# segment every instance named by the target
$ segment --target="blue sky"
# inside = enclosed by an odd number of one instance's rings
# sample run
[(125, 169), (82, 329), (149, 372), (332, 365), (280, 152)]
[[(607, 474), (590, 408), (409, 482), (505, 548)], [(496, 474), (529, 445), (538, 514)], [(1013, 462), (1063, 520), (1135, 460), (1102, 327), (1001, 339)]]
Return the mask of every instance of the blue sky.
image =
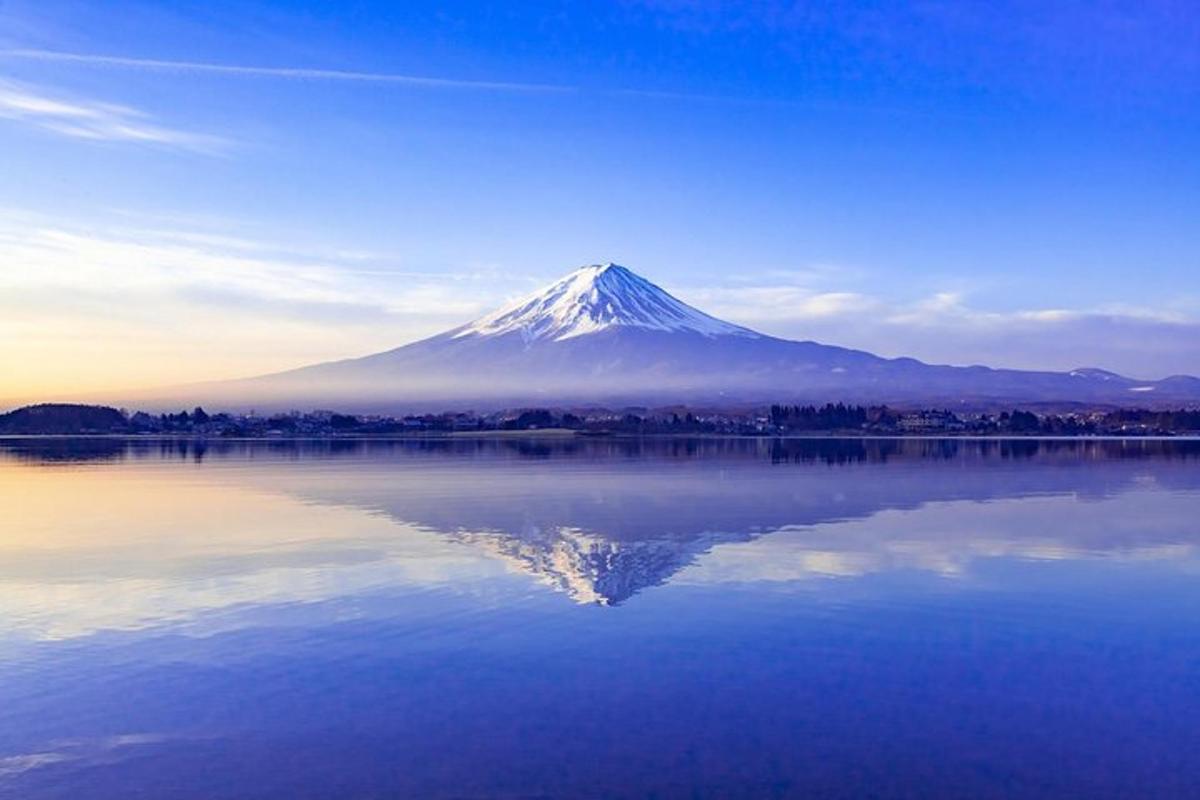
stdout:
[(760, 330), (943, 362), (1057, 368), (1097, 364), (1147, 378), (1200, 369), (1200, 12), (1190, 3), (540, 3), (86, 3), (6, 0), (0, 17), (0, 398), (82, 395), (92, 390), (244, 375), (388, 348), (464, 321), (583, 263), (619, 261), (708, 311)]

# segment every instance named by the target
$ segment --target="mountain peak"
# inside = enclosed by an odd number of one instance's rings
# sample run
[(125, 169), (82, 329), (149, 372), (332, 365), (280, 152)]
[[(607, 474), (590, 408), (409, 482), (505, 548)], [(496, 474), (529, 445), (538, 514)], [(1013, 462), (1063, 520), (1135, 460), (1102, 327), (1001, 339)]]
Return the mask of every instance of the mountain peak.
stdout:
[(610, 262), (581, 267), (534, 293), (477, 320), (454, 332), (453, 338), (476, 336), (497, 336), (518, 333), (527, 341), (539, 340), (560, 341), (612, 328), (629, 327), (660, 331), (697, 333), (707, 337), (723, 336), (758, 337), (753, 331), (716, 319), (684, 303), (656, 285), (623, 266)]
[(614, 262), (607, 262), (602, 264), (595, 264), (582, 266), (572, 271), (569, 275), (581, 274), (586, 275), (593, 275), (597, 277), (609, 272), (624, 273), (634, 276), (633, 272), (625, 267)]

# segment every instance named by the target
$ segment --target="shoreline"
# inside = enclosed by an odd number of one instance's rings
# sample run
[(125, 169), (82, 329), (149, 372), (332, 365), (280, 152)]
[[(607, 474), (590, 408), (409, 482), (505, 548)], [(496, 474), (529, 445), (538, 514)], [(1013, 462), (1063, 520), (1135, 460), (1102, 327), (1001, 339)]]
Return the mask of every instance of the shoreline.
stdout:
[(85, 433), (0, 434), (0, 443), (8, 441), (85, 439), (90, 440), (135, 441), (274, 442), (375, 442), (398, 441), (459, 441), (481, 439), (623, 440), (908, 440), (944, 441), (949, 440), (975, 441), (1200, 441), (1200, 434), (1193, 433), (1173, 435), (1105, 435), (985, 434), (865, 434), (855, 432), (767, 434), (707, 433), (604, 433), (556, 429), (522, 431), (472, 431), (395, 434), (260, 436), (211, 436), (200, 434), (119, 434)]

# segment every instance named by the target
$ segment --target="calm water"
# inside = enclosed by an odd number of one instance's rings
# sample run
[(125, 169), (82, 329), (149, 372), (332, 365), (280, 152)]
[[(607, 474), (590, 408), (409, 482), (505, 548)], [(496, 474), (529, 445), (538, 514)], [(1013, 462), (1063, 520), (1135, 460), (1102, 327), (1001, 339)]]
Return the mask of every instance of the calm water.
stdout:
[(0, 448), (0, 794), (12, 798), (781, 797), (1200, 797), (1200, 442), (735, 441), (405, 442), (358, 444), (182, 444), (8, 440)]

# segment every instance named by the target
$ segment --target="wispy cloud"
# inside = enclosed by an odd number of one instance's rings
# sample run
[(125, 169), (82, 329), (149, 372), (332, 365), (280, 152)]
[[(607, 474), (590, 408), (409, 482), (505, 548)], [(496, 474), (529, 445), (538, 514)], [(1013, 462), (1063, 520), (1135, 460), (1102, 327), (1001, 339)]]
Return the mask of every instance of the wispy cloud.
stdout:
[(386, 349), (451, 327), (479, 315), (514, 285), (510, 276), (474, 270), (438, 273), (407, 268), (402, 259), (371, 254), (340, 258), (335, 247), (323, 252), (283, 245), (237, 231), (224, 233), (206, 230), (68, 226), (36, 215), (0, 214), (0, 367), (0, 399), (41, 396), (71, 387), (105, 389), (254, 374)]
[(232, 144), (222, 137), (176, 129), (159, 124), (147, 113), (128, 106), (66, 97), (32, 85), (0, 79), (0, 118), (23, 123), (64, 136), (94, 141), (131, 143), (213, 154), (223, 152)]
[(476, 277), (467, 273), (419, 273), (390, 264), (364, 270), (360, 261), (317, 252), (301, 253), (282, 245), (241, 236), (182, 230), (145, 228), (121, 229), (72, 228), (29, 217), (10, 225), (0, 217), (0, 260), (10, 266), (0, 273), (0, 289), (8, 293), (37, 290), (67, 296), (93, 290), (133, 300), (163, 300), (183, 292), (196, 296), (209, 293), (240, 297), (246, 302), (298, 303), (306, 315), (321, 305), (376, 315), (418, 313), (435, 308), (442, 314), (469, 314), (481, 309), (479, 296), (454, 286)]
[(46, 766), (64, 761), (72, 760), (71, 756), (56, 752), (35, 752), (21, 754), (0, 758), (0, 778), (16, 775)]
[(678, 294), (688, 302), (718, 316), (739, 320), (745, 324), (760, 324), (774, 322), (787, 322), (876, 312), (882, 305), (881, 300), (861, 293), (849, 291), (817, 291), (801, 286), (785, 284), (692, 289), (680, 289)]
[(1066, 369), (1097, 365), (1140, 378), (1156, 378), (1178, 373), (1200, 374), (1200, 320), (1178, 309), (1119, 306), (1069, 308), (1035, 307), (996, 310), (960, 291), (938, 291), (904, 301), (865, 291), (849, 291), (831, 286), (828, 275), (804, 271), (760, 275), (756, 281), (747, 277), (731, 285), (677, 289), (678, 296), (716, 316), (785, 338), (810, 339), (868, 350), (886, 356), (912, 356), (936, 363), (975, 364), (1034, 369)]
[(674, 100), (725, 103), (778, 105), (787, 103), (782, 101), (688, 92), (635, 88), (586, 88), (581, 85), (439, 77), (388, 72), (287, 66), (279, 67), (168, 59), (157, 59), (23, 48), (0, 49), (0, 59), (7, 59), (74, 64), (87, 67), (111, 69), (127, 69), (186, 75), (208, 75), (303, 81), (341, 82), (399, 86), (419, 88), (543, 94), (574, 94), (586, 91), (608, 96), (655, 100)]
[(574, 92), (578, 87), (550, 84), (445, 78), (382, 72), (311, 68), (253, 66), (194, 61), (151, 59), (32, 49), (8, 49), (0, 51), (1, 58), (70, 63), (99, 67), (182, 73), (200, 73), (249, 77), (406, 85), (417, 87), (463, 89), (516, 92)]

